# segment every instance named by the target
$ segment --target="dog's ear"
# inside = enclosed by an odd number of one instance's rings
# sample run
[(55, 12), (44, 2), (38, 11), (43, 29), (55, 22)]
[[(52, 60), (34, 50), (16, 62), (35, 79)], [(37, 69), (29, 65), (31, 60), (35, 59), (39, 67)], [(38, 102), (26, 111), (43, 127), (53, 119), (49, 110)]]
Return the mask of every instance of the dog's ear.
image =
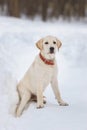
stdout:
[(42, 50), (43, 47), (42, 42), (43, 44), (43, 39), (39, 39), (41, 40), (37, 41), (36, 45), (38, 49)]
[(61, 41), (57, 39), (57, 43), (58, 51), (59, 49), (62, 45)]

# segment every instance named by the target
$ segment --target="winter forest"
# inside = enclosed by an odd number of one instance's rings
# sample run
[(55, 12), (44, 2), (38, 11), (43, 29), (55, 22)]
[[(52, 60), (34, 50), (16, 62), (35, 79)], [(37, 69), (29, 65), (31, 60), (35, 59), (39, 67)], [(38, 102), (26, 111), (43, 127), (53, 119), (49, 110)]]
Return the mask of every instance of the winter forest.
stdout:
[(71, 19), (69, 18), (74, 17), (76, 19), (80, 19), (78, 18), (87, 16), (87, 0), (0, 0), (0, 12), (1, 12), (0, 14), (3, 15), (3, 14), (8, 16), (21, 17), (23, 15), (32, 19), (37, 15), (39, 15), (43, 21), (47, 21), (45, 20), (50, 19), (54, 17), (55, 18), (59, 18), (61, 16), (65, 19)]

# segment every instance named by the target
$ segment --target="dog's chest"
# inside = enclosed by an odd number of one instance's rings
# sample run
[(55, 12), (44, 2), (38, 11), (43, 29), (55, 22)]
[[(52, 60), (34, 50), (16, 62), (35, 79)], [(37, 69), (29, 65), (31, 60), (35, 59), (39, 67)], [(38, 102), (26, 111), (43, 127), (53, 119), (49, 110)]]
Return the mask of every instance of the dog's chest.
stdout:
[(39, 79), (41, 79), (41, 82), (44, 82), (42, 83), (46, 85), (50, 83), (54, 74), (56, 68), (56, 64), (54, 65), (49, 65), (45, 64), (39, 59), (36, 64), (36, 68), (34, 69), (36, 69), (38, 73)]
[(45, 89), (51, 81), (54, 73), (54, 69), (49, 67), (42, 69), (41, 73), (40, 74), (43, 86), (43, 89)]
[(30, 80), (32, 88), (35, 88), (36, 91), (36, 89), (40, 84), (43, 88), (43, 90), (47, 87), (52, 80), (53, 77), (55, 73), (54, 74), (56, 66), (55, 65), (51, 66), (53, 65), (48, 65), (44, 64), (41, 60), (36, 59), (32, 66), (31, 67), (29, 71), (29, 78), (32, 80)]
[(54, 72), (53, 68), (47, 67), (49, 68), (45, 68), (42, 70), (43, 72), (42, 71), (44, 79), (49, 81), (49, 79), (50, 81), (53, 75), (53, 71)]

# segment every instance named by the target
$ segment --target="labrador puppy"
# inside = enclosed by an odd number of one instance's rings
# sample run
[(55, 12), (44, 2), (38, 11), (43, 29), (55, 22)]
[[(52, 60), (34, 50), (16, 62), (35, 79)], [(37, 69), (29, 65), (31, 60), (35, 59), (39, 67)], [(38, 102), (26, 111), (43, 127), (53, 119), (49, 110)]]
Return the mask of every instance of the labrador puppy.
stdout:
[(50, 82), (52, 87), (52, 88), (58, 103), (62, 106), (67, 106), (68, 104), (62, 100), (59, 90), (58, 86), (57, 75), (57, 65), (56, 61), (55, 56), (56, 51), (61, 47), (62, 43), (55, 37), (51, 36), (47, 36), (47, 37), (40, 39), (36, 44), (37, 48), (41, 50), (40, 51), (39, 55), (37, 55), (34, 61), (28, 70), (25, 74), (23, 78), (19, 83), (17, 86), (17, 88), (20, 100), (19, 101), (18, 105), (16, 109), (16, 116), (20, 116), (22, 113), (28, 101), (30, 101), (33, 96), (36, 101), (37, 99), (37, 108), (43, 108), (44, 106), (44, 99), (43, 92), (49, 84)]

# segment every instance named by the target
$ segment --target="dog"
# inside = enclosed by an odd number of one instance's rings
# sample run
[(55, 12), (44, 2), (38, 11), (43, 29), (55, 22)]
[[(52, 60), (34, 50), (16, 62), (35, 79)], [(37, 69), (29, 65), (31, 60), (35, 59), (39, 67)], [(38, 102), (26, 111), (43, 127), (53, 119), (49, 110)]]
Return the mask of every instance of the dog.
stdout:
[(20, 116), (22, 113), (28, 101), (32, 100), (30, 99), (37, 101), (37, 108), (42, 108), (44, 107), (44, 103), (46, 103), (44, 99), (43, 92), (49, 84), (50, 82), (52, 87), (52, 88), (58, 103), (62, 106), (66, 106), (69, 104), (65, 102), (64, 102), (61, 97), (58, 86), (57, 75), (57, 65), (56, 61), (55, 56), (56, 51), (61, 47), (62, 43), (56, 37), (52, 36), (46, 36), (46, 37), (39, 40), (36, 44), (37, 48), (41, 50), (40, 51), (39, 55), (37, 55), (34, 61), (28, 70), (25, 74), (21, 81), (18, 83), (17, 88), (20, 100), (19, 101), (18, 105), (16, 109), (16, 116)]

